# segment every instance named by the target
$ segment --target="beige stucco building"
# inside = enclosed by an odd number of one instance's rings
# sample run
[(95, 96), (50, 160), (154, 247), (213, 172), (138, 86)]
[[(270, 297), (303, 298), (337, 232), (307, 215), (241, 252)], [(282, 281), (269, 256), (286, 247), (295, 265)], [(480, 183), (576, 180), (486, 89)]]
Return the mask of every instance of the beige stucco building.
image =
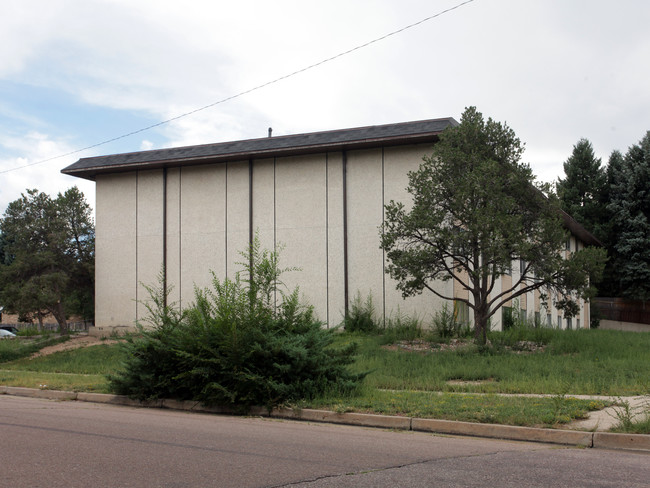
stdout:
[[(257, 231), (264, 248), (283, 246), (281, 266), (301, 268), (282, 277), (290, 290), (299, 284), (301, 293), (314, 307), (318, 317), (331, 327), (339, 324), (347, 307), (357, 294), (364, 298), (371, 294), (378, 314), (385, 319), (396, 314), (415, 315), (427, 322), (444, 303), (430, 292), (403, 300), (392, 279), (385, 273), (386, 258), (379, 246), (378, 230), (383, 221), (385, 204), (392, 200), (407, 201), (408, 172), (418, 168), (424, 155), (429, 154), (441, 131), (458, 123), (449, 118), (404, 123), (131, 153), (81, 159), (62, 172), (96, 181), (96, 333), (105, 334), (116, 328), (130, 327), (147, 312), (141, 302), (148, 297), (142, 284), (156, 284), (158, 274), (164, 267), (166, 283), (174, 288), (169, 300), (185, 305), (194, 299), (194, 287), (209, 286), (212, 270), (219, 277), (231, 277), (241, 269), (239, 252), (245, 249)], [(549, 313), (554, 325), (568, 326), (555, 309), (540, 309), (539, 296), (531, 293), (519, 299), (521, 308), (545, 318)], [(590, 235), (574, 222), (572, 246), (583, 245)], [(439, 284), (445, 294), (460, 296), (467, 291), (454, 290), (452, 281)], [(588, 305), (583, 304), (579, 318), (580, 326), (588, 326)], [(500, 313), (493, 326), (500, 327)]]

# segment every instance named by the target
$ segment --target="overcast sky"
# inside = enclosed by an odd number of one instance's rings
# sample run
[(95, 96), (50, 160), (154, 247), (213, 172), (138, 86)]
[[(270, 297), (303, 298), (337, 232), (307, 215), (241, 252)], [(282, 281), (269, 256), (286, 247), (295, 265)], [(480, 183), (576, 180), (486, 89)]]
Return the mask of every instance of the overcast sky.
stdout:
[(8, 170), (63, 155), (138, 130), (251, 89), (461, 4), (463, 0), (330, 0), (324, 1), (186, 0), (0, 0), (0, 213), (28, 187), (55, 194), (77, 184), (94, 207), (94, 183), (62, 175), (59, 170), (83, 157), (166, 147), (264, 137), (269, 126), (279, 135), (444, 117), (459, 119), (465, 107), (475, 105), (485, 116), (507, 123), (527, 146), (524, 158), (542, 181), (553, 181), (564, 174), (562, 166), (579, 138), (588, 138), (605, 164), (613, 149), (624, 151), (650, 130), (650, 1), (638, 0), (476, 0), (402, 32), (287, 79), (153, 129), (77, 153), (14, 171)]

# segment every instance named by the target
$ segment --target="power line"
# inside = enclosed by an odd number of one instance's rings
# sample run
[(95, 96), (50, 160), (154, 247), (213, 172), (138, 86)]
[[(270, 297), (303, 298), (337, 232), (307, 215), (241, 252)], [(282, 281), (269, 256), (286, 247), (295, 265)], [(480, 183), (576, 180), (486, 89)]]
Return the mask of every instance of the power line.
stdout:
[(185, 113), (173, 117), (154, 124), (116, 137), (79, 149), (28, 164), (4, 170), (0, 170), (0, 174), (2, 174), (37, 165), (79, 153), (135, 135), (169, 123), (224, 103), (261, 89), (330, 62), (398, 34), (448, 13), (474, 1), (475, 0), (467, 0), (463, 2), (416, 22), (357, 46), (277, 78), (254, 87)]

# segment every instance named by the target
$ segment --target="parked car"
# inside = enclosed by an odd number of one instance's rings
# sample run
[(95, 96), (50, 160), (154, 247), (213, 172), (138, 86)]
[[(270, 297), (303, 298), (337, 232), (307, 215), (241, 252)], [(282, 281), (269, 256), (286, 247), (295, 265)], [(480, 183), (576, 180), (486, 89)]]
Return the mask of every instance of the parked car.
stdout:
[(16, 337), (16, 334), (4, 329), (0, 329), (0, 339), (15, 337)]
[(5, 330), (17, 335), (18, 333), (18, 329), (14, 326), (8, 326), (0, 325), (0, 330)]

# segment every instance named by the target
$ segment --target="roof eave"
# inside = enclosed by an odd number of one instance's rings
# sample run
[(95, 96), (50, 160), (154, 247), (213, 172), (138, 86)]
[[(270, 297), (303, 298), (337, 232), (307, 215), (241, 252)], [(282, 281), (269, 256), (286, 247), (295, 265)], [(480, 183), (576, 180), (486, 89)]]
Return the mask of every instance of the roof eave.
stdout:
[(579, 223), (564, 210), (560, 210), (562, 219), (565, 226), (571, 233), (577, 237), (586, 245), (604, 247), (604, 244)]
[(332, 152), (386, 146), (394, 146), (435, 142), (442, 131), (433, 131), (431, 132), (385, 137), (363, 139), (354, 141), (346, 141), (280, 148), (235, 152), (219, 155), (196, 156), (185, 158), (174, 158), (140, 162), (113, 164), (103, 165), (99, 167), (77, 168), (64, 168), (61, 173), (94, 181), (97, 175), (101, 174), (133, 171), (143, 169), (159, 169), (167, 167), (221, 163), (228, 161), (238, 161), (252, 159), (266, 159), (276, 157), (284, 157), (323, 152)]

